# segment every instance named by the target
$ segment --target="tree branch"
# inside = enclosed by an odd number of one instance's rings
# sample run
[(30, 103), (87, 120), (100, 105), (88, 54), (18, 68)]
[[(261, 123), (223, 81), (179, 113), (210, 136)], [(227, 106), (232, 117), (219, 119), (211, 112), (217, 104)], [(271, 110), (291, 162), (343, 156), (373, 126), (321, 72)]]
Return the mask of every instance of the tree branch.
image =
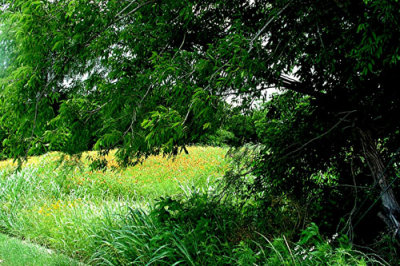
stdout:
[(268, 20), (266, 24), (257, 32), (251, 40), (250, 43), (250, 49), (249, 47), (248, 52), (250, 52), (253, 48), (253, 44), (254, 42), (268, 26), (269, 24), (273, 22), (276, 17), (278, 16), (289, 6), (290, 2), (289, 2), (272, 17)]
[(355, 112), (357, 112), (357, 110), (351, 110), (353, 111), (348, 111), (346, 115), (344, 116), (335, 124), (329, 129), (323, 133), (315, 137), (308, 141), (300, 147), (292, 151), (281, 157), (281, 159), (283, 159), (291, 155), (300, 151), (313, 142), (327, 135), (331, 132), (337, 127), (349, 116)]
[(327, 95), (317, 91), (311, 90), (309, 85), (299, 82), (287, 76), (283, 75), (282, 74), (278, 80), (277, 78), (277, 85), (289, 90), (291, 90), (299, 93), (304, 94), (315, 97), (316, 98), (322, 98), (327, 96)]
[(116, 19), (112, 21), (101, 30), (88, 39), (84, 45), (84, 46), (88, 46), (89, 44), (103, 33), (109, 29), (109, 28), (117, 23), (123, 19), (136, 12), (142, 8), (143, 7), (149, 4), (154, 2), (154, 0), (150, 0), (141, 4), (126, 14), (122, 16), (120, 16), (122, 12), (124, 12), (133, 2), (131, 3), (117, 14), (115, 18), (117, 18)]

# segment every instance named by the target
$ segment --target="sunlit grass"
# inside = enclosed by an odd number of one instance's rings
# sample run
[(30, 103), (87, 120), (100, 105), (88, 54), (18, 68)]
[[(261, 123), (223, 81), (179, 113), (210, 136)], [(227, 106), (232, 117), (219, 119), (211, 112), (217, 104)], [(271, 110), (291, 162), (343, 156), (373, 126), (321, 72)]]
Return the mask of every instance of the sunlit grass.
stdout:
[[(254, 265), (258, 260), (266, 265), (333, 265), (367, 265), (366, 261), (377, 262), (361, 254), (350, 253), (350, 249), (334, 248), (322, 241), (311, 250), (307, 245), (303, 248), (292, 250), (285, 238), (278, 238), (272, 242), (265, 238), (267, 243), (254, 241), (237, 243), (234, 233), (241, 239), (244, 226), (238, 211), (227, 201), (225, 205), (210, 199), (215, 188), (214, 183), (222, 177), (229, 163), (225, 158), (226, 149), (207, 147), (190, 147), (188, 155), (182, 154), (172, 159), (154, 155), (135, 167), (119, 168), (112, 153), (108, 155), (109, 166), (117, 170), (92, 171), (87, 156), (95, 157), (94, 153), (84, 153), (80, 159), (68, 157), (60, 164), (61, 153), (50, 153), (43, 156), (30, 158), (18, 173), (12, 171), (17, 166), (12, 160), (0, 162), (0, 265), (71, 265), (79, 261), (90, 264), (123, 265), (148, 265), (152, 263), (156, 265), (186, 264), (197, 265)], [(157, 220), (157, 214), (167, 214), (156, 207), (158, 212), (154, 212), (154, 205), (160, 197), (175, 195), (182, 192), (186, 195), (174, 199), (166, 198), (162, 203), (169, 202), (180, 215), (163, 223)], [(15, 236), (26, 241), (4, 237), (1, 233)], [(29, 242), (33, 242), (42, 246), (24, 245)], [(186, 198), (186, 203), (182, 203), (182, 198)], [(64, 254), (59, 256), (54, 250)], [(75, 261), (64, 256), (74, 257)]]
[(0, 264), (6, 266), (29, 265), (59, 265), (57, 266), (66, 265), (81, 265), (65, 256), (55, 253), (51, 251), (35, 245), (29, 244), (18, 239), (13, 238), (0, 234)]
[[(30, 168), (49, 168), (47, 173), (52, 175), (53, 181), (58, 182), (63, 194), (82, 192), (86, 195), (99, 196), (128, 197), (132, 198), (149, 200), (163, 195), (176, 193), (179, 189), (179, 185), (185, 184), (189, 182), (193, 185), (200, 186), (204, 185), (206, 182), (214, 180), (222, 176), (227, 166), (226, 162), (224, 162), (225, 149), (208, 147), (188, 147), (189, 154), (181, 154), (174, 158), (168, 158), (161, 156), (151, 156), (142, 163), (135, 166), (124, 169), (119, 169), (112, 152), (106, 157), (109, 163), (109, 170), (105, 171), (91, 171), (89, 168), (89, 162), (88, 157), (95, 157), (95, 152), (83, 153), (81, 161), (73, 161), (74, 167), (65, 167), (69, 159), (65, 159), (64, 164), (55, 170), (50, 168), (55, 168), (61, 157), (60, 153), (52, 153), (42, 156), (29, 158), (24, 167), (25, 169)], [(18, 165), (11, 160), (6, 161), (0, 161), (0, 171), (10, 170), (14, 168)]]
[(60, 165), (61, 153), (50, 153), (43, 156), (29, 158), (28, 162), (24, 164), (20, 172), (11, 172), (18, 165), (11, 160), (0, 162), (0, 231), (41, 244), (54, 249), (59, 250), (70, 256), (84, 260), (88, 260), (96, 248), (91, 237), (102, 228), (105, 223), (118, 223), (119, 218), (128, 212), (128, 208), (139, 208), (143, 210), (149, 209), (157, 199), (163, 196), (171, 196), (180, 192), (182, 186), (195, 186), (200, 188), (221, 178), (228, 165), (224, 158), (227, 149), (207, 147), (189, 147), (189, 154), (181, 154), (174, 158), (167, 158), (160, 156), (151, 156), (141, 164), (123, 169), (117, 167), (113, 153), (108, 155), (109, 165), (119, 169), (103, 171), (92, 171), (89, 166), (88, 155), (93, 157), (93, 153), (84, 153), (79, 161), (74, 158), (69, 157)]

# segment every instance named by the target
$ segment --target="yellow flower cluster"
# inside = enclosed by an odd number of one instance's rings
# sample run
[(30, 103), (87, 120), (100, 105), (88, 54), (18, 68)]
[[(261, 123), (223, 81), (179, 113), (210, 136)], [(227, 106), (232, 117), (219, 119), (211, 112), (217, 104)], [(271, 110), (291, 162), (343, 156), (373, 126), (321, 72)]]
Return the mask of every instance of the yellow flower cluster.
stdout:
[(48, 216), (59, 212), (69, 208), (74, 208), (79, 204), (80, 204), (82, 200), (79, 198), (72, 201), (68, 201), (64, 202), (61, 200), (59, 200), (55, 202), (50, 204), (46, 203), (39, 208), (38, 213), (38, 214)]
[[(83, 153), (81, 157), (64, 155), (63, 157), (61, 153), (50, 153), (43, 156), (29, 158), (28, 164), (36, 165), (58, 161), (62, 156), (64, 164), (77, 163), (82, 167), (78, 167), (72, 172), (68, 172), (64, 180), (62, 180), (63, 189), (72, 190), (81, 187), (87, 187), (92, 190), (111, 191), (114, 193), (130, 193), (150, 189), (154, 185), (161, 185), (156, 189), (172, 187), (177, 187), (176, 184), (191, 181), (195, 182), (201, 178), (213, 178), (220, 177), (224, 172), (229, 164), (223, 159), (226, 149), (207, 147), (188, 147), (189, 154), (181, 154), (175, 157), (155, 156), (151, 156), (142, 163), (119, 171), (91, 171), (88, 167), (92, 159), (99, 159), (98, 152), (91, 151)], [(117, 151), (111, 151), (108, 155), (101, 158), (107, 160), (108, 167), (115, 170), (119, 168), (115, 154)], [(52, 212), (65, 207), (61, 202), (56, 202), (53, 205), (45, 206), (38, 211), (42, 214)], [(12, 161), (4, 161), (0, 163), (0, 170), (3, 165), (12, 164)]]
[[(61, 155), (60, 153), (55, 152), (51, 152), (45, 155), (47, 157), (41, 156), (35, 156), (29, 157), (27, 161), (24, 166), (37, 166), (45, 159), (47, 163), (51, 161), (53, 162), (59, 160)], [(12, 159), (10, 159), (6, 160), (0, 161), (0, 169), (4, 169), (12, 167), (16, 167), (18, 166), (18, 162), (17, 162)]]

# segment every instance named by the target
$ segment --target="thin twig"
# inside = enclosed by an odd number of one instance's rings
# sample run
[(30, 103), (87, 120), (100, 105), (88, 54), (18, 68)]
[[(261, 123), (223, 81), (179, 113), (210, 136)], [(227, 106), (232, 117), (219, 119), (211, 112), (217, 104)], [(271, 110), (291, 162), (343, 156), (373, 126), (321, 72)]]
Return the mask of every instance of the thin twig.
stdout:
[(172, 58), (173, 61), (180, 50), (181, 50), (185, 42), (186, 38), (186, 32), (183, 37), (182, 43), (181, 44), (176, 52)]
[(327, 135), (331, 132), (337, 127), (350, 115), (357, 111), (358, 110), (352, 110), (354, 111), (350, 111), (343, 117), (334, 125), (328, 130), (314, 138), (313, 138), (304, 144), (300, 147), (295, 150), (290, 152), (282, 157), (281, 159), (285, 158), (291, 155), (300, 151), (313, 142)]
[(274, 21), (277, 16), (278, 16), (289, 6), (290, 2), (289, 2), (276, 14), (268, 20), (266, 24), (261, 28), (251, 40), (250, 43), (250, 47), (248, 51), (249, 53), (253, 48), (253, 44), (254, 42), (268, 26), (268, 25)]

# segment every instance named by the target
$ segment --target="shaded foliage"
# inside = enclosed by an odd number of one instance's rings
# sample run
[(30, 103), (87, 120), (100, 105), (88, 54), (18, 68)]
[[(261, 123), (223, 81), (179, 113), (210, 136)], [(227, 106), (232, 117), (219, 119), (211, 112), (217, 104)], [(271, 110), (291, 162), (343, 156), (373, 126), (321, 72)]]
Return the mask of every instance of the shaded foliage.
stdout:
[[(400, 65), (399, 32), (400, 2), (387, 0), (343, 1), (263, 0), (247, 1), (196, 0), (139, 1), (91, 1), (71, 0), (51, 1), (15, 0), (4, 2), (0, 16), (2, 56), (0, 75), (1, 120), (3, 129), (2, 154), (16, 158), (53, 150), (76, 153), (92, 148), (105, 153), (116, 147), (120, 163), (126, 165), (141, 157), (156, 153), (175, 154), (184, 149), (185, 144), (199, 141), (203, 135), (220, 128), (224, 102), (228, 96), (246, 110), (267, 88), (276, 87), (287, 91), (267, 105), (265, 114), (256, 120), (255, 129), (259, 140), (266, 146), (252, 167), (254, 177), (253, 193), (268, 191), (276, 195), (284, 191), (289, 198), (303, 205), (317, 197), (324, 211), (315, 210), (331, 231), (338, 217), (345, 215), (334, 206), (339, 204), (349, 215), (352, 225), (353, 215), (360, 218), (381, 197), (382, 207), (373, 209), (399, 238), (400, 207), (396, 200), (397, 188), (391, 184), (397, 169), (392, 159), (399, 145), (400, 124), (397, 115), (400, 111), (399, 92), (396, 83)], [(240, 115), (230, 117), (228, 128), (246, 118)], [(239, 135), (248, 135), (248, 128), (235, 127)], [(240, 144), (242, 139), (233, 139), (232, 144)]]

